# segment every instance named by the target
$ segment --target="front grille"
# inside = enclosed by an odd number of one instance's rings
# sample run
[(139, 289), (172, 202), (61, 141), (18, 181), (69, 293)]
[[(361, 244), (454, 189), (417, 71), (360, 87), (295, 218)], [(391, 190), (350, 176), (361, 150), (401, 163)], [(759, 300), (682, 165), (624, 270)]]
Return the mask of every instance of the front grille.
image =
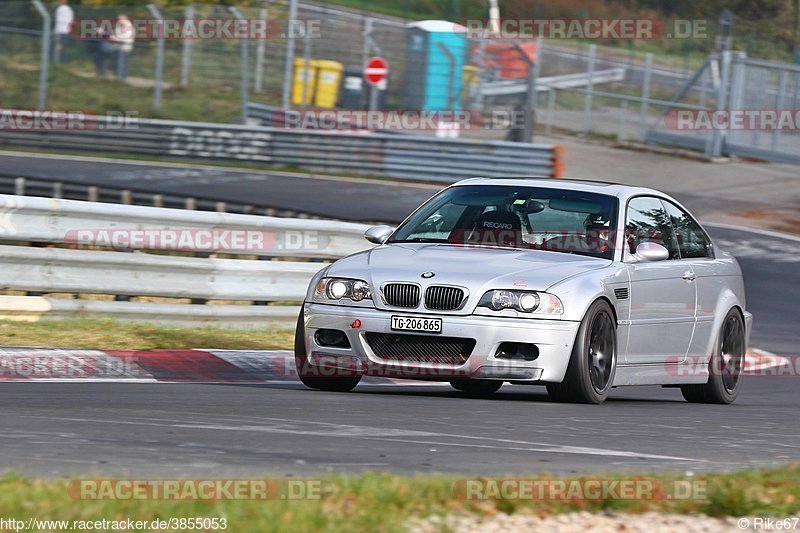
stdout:
[(385, 303), (390, 306), (408, 308), (415, 308), (419, 305), (420, 293), (420, 289), (418, 285), (406, 283), (387, 283), (383, 289), (383, 298)]
[(432, 310), (454, 310), (460, 308), (464, 300), (464, 290), (456, 287), (436, 286), (431, 286), (426, 289), (425, 296), (425, 307)]
[(368, 344), (376, 356), (384, 360), (443, 364), (459, 366), (467, 361), (477, 342), (473, 339), (447, 337), (386, 333), (366, 332), (365, 336)]

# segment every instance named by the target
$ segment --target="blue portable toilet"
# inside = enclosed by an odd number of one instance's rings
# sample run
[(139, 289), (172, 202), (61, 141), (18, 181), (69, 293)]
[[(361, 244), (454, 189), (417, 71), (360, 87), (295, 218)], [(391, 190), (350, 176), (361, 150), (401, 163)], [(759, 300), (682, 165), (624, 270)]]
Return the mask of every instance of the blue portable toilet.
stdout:
[(428, 20), (408, 24), (405, 95), (404, 104), (406, 108), (430, 111), (458, 110), (462, 108), (461, 95), (463, 70), (467, 53), (467, 35), (465, 27), (451, 22), (439, 20)]

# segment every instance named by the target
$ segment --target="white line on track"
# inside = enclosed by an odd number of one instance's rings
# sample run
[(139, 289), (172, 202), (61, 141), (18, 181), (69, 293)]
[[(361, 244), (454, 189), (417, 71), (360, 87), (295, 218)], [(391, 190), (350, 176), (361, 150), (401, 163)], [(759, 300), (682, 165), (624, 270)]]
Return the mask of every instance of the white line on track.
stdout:
[(715, 227), (719, 228), (752, 233), (770, 237), (794, 241), (795, 242), (800, 242), (800, 236), (790, 234), (776, 231), (759, 229), (730, 224), (711, 222), (701, 222), (704, 226)]
[[(349, 438), (441, 446), (493, 449), (499, 451), (520, 451), (649, 459), (694, 462), (707, 462), (702, 459), (633, 452), (632, 451), (562, 445), (467, 435), (451, 434), (422, 431), (293, 420), (268, 418), (261, 420), (269, 424), (261, 425), (251, 424), (238, 426), (226, 424), (194, 423), (179, 423), (165, 419), (153, 419), (142, 421), (90, 418), (69, 418), (59, 417), (58, 420), (71, 422), (164, 427), (187, 429), (204, 429), (218, 431), (236, 431), (315, 436), (330, 438)], [(454, 439), (459, 442), (450, 442), (446, 440), (428, 440), (423, 437), (434, 439)], [(483, 444), (475, 442), (463, 442), (470, 441), (487, 441), (495, 444)], [(38, 419), (54, 419), (56, 418), (33, 416)]]

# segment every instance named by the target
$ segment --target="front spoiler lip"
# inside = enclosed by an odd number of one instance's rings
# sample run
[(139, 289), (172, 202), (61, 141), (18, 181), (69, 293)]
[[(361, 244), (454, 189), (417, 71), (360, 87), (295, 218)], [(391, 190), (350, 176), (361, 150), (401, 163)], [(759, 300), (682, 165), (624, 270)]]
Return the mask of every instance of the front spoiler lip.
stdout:
[(397, 362), (379, 362), (369, 359), (365, 362), (359, 357), (355, 355), (347, 355), (331, 354), (315, 351), (310, 354), (310, 363), (320, 370), (321, 376), (328, 372), (335, 372), (338, 377), (343, 375), (380, 377), (392, 379), (406, 379), (424, 381), (449, 381), (455, 379), (483, 379), (509, 381), (538, 381), (543, 373), (543, 369), (528, 366), (524, 367), (517, 365), (484, 364), (473, 367), (469, 362), (459, 367), (453, 367), (448, 365), (424, 366), (410, 362), (404, 364)]

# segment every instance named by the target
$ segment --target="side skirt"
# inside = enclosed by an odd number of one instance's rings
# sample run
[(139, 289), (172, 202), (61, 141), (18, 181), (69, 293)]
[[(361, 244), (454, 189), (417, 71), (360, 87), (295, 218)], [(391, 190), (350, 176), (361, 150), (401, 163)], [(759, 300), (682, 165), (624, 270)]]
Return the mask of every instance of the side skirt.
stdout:
[(625, 365), (617, 365), (613, 386), (656, 385), (673, 385), (702, 384), (707, 382), (709, 377), (708, 368), (708, 360), (701, 364), (674, 363)]

